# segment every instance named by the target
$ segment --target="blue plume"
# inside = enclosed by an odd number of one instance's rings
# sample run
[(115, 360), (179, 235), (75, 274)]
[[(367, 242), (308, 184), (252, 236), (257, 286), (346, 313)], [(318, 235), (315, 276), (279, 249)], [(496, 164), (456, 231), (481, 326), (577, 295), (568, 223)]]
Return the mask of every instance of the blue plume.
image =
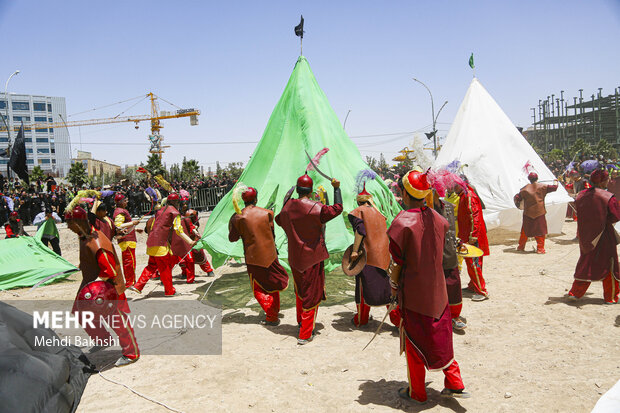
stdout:
[(358, 172), (355, 179), (355, 186), (356, 194), (360, 193), (363, 189), (365, 181), (374, 180), (379, 175), (371, 169), (363, 169)]

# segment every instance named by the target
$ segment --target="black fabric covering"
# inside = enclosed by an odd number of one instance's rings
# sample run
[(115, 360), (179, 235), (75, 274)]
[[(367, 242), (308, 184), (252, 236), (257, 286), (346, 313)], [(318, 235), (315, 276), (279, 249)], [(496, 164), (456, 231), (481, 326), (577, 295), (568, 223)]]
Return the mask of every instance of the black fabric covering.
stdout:
[(32, 316), (12, 306), (0, 301), (0, 413), (29, 412), (72, 412), (76, 410), (89, 377), (95, 371), (94, 367), (78, 347), (73, 346), (67, 347), (60, 346), (40, 347), (34, 348), (34, 336), (57, 337), (51, 329), (33, 328)]

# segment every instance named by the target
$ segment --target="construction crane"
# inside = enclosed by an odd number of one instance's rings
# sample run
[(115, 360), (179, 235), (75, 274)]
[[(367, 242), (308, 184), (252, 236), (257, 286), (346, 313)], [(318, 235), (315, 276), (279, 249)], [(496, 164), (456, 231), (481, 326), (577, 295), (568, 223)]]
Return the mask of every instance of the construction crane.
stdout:
[[(163, 138), (160, 131), (163, 127), (161, 120), (185, 117), (190, 117), (190, 126), (198, 125), (198, 115), (200, 115), (200, 111), (194, 108), (184, 109), (180, 109), (173, 112), (163, 111), (160, 112), (157, 101), (158, 97), (151, 92), (145, 96), (150, 98), (151, 104), (151, 115), (143, 115), (120, 117), (92, 119), (76, 121), (45, 123), (36, 123), (24, 125), (24, 129), (37, 130), (52, 128), (71, 127), (91, 125), (99, 125), (117, 123), (134, 122), (137, 130), (139, 127), (139, 123), (145, 121), (150, 121), (151, 125), (151, 134), (148, 138), (151, 146), (149, 152), (157, 154), (161, 160), (165, 148), (170, 146), (162, 146)], [(3, 124), (0, 128), (0, 132), (8, 130)], [(13, 130), (17, 131), (20, 127), (15, 126)]]

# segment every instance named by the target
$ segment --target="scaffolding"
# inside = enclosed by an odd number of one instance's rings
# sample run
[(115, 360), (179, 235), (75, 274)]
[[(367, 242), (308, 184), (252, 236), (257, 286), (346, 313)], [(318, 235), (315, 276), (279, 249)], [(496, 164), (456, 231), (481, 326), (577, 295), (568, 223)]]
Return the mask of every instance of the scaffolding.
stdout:
[(592, 145), (596, 145), (601, 139), (605, 139), (617, 149), (620, 149), (620, 87), (615, 89), (613, 94), (603, 96), (602, 88), (598, 88), (598, 93), (592, 94), (589, 100), (584, 100), (583, 89), (579, 89), (579, 97), (573, 97), (573, 103), (564, 98), (564, 91), (561, 91), (559, 97), (553, 94), (544, 99), (539, 100), (537, 108), (532, 108), (533, 126), (527, 130), (526, 136), (530, 143), (546, 152), (556, 149), (566, 150), (572, 146), (579, 138)]

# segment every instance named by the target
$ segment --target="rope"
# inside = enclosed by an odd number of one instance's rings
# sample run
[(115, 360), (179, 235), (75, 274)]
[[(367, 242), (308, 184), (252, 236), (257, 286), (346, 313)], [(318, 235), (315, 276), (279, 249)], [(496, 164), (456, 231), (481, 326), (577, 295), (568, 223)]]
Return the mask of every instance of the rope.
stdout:
[(145, 97), (145, 95), (139, 95), (139, 96), (128, 99), (114, 103), (98, 107), (84, 111), (68, 115), (67, 117), (71, 117), (74, 116), (93, 111), (100, 109), (106, 108), (112, 106), (123, 103), (133, 100), (143, 97)]
[(100, 372), (98, 372), (98, 375), (107, 381), (124, 387), (140, 397), (159, 405), (171, 411), (179, 413), (183, 413), (183, 411), (177, 409), (169, 406), (164, 403), (149, 397), (135, 390), (129, 386), (120, 382), (118, 382), (105, 376)]
[(146, 95), (144, 98), (138, 101), (126, 109), (115, 116), (112, 118), (114, 119), (118, 118), (120, 116), (140, 103), (148, 97)]
[(184, 109), (180, 107), (179, 106), (172, 103), (168, 101), (160, 96), (158, 96), (156, 97), (167, 103), (179, 109)]

